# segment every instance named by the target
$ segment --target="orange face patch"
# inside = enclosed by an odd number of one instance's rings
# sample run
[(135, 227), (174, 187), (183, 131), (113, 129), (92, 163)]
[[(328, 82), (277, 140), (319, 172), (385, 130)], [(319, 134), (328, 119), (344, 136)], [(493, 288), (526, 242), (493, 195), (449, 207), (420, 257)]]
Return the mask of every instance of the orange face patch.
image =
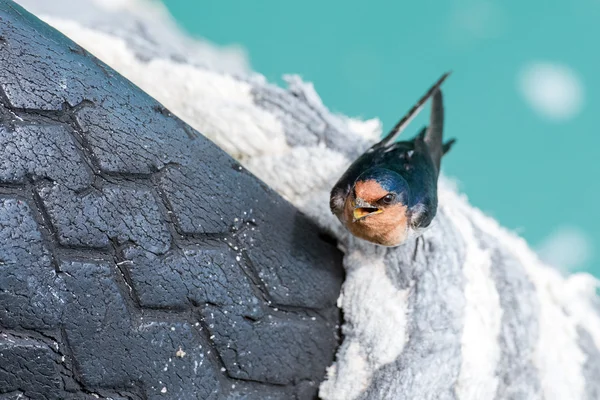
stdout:
[(377, 181), (373, 180), (366, 181), (357, 181), (354, 187), (355, 191), (357, 197), (360, 198), (369, 203), (373, 203), (385, 196), (389, 192), (384, 189), (381, 186)]
[(407, 207), (400, 204), (396, 204), (386, 208), (383, 212), (373, 215), (352, 223), (347, 223), (347, 227), (354, 235), (369, 241), (386, 246), (395, 246), (400, 244), (406, 239), (408, 228)]

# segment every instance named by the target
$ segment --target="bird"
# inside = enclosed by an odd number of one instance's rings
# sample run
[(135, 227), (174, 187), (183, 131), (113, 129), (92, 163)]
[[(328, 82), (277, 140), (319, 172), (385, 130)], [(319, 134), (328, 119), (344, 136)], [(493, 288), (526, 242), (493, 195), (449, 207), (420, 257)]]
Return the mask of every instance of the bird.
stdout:
[[(451, 73), (447, 72), (429, 89), (383, 139), (371, 147), (351, 164), (332, 189), (330, 195), (330, 210), (353, 235), (381, 246), (393, 247), (401, 245), (411, 238), (418, 237), (429, 227), (437, 212), (437, 184), (442, 156), (448, 152), (455, 142), (455, 138), (443, 143), (444, 110), (442, 93), (440, 87)], [(401, 141), (394, 141), (421, 110), (429, 99), (431, 99), (431, 110), (429, 126), (424, 127), (411, 140)]]

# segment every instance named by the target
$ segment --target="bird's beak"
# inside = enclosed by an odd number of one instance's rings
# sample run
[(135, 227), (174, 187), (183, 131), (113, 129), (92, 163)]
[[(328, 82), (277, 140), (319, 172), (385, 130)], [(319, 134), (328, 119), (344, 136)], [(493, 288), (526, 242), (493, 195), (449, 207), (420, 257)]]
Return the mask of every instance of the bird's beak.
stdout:
[(383, 212), (383, 210), (377, 207), (370, 204), (359, 198), (357, 198), (354, 204), (353, 218), (353, 222), (360, 220), (368, 216), (379, 214)]

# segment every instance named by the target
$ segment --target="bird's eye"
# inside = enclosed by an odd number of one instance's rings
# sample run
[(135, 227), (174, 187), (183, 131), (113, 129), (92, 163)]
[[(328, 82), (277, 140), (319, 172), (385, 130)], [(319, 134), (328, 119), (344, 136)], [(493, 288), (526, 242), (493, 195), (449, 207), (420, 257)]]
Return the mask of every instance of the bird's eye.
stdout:
[(385, 204), (390, 204), (394, 201), (395, 197), (394, 194), (389, 193), (380, 200)]

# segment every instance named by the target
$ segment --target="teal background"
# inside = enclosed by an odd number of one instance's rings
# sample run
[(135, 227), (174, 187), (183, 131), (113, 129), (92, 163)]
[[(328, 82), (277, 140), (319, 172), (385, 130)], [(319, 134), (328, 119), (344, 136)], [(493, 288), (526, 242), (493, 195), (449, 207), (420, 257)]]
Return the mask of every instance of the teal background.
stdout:
[[(363, 118), (380, 117), (387, 131), (442, 72), (451, 69), (455, 72), (444, 86), (447, 112), (447, 135), (458, 138), (458, 143), (443, 163), (444, 173), (459, 180), (459, 186), (474, 204), (526, 238), (535, 247), (556, 230), (566, 226), (581, 230), (589, 239), (594, 251), (591, 257), (574, 268), (600, 274), (600, 213), (598, 209), (600, 190), (598, 159), (600, 140), (598, 129), (600, 94), (597, 89), (600, 83), (600, 0), (544, 0), (495, 2), (470, 0), (396, 2), (334, 1), (231, 1), (164, 0), (168, 9), (185, 30), (220, 45), (239, 44), (247, 50), (253, 69), (279, 84), (284, 73), (297, 73), (314, 84), (327, 106), (334, 111)], [(554, 121), (535, 112), (519, 92), (519, 74), (526, 65), (538, 61), (564, 64), (577, 73), (584, 86), (584, 99), (582, 111), (567, 121)], [(406, 133), (411, 135), (427, 121), (423, 114)]]

